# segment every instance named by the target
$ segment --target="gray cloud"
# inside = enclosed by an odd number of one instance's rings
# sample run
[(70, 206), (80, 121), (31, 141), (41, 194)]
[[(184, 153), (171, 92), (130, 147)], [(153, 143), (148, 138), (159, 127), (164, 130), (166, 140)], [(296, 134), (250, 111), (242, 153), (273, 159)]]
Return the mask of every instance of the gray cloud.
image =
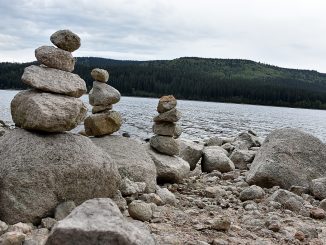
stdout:
[(0, 23), (0, 61), (22, 61), (33, 60), (34, 49), (41, 45), (50, 44), (49, 37), (55, 30), (67, 28), (79, 34), (82, 39), (82, 47), (73, 55), (78, 56), (96, 56), (120, 59), (169, 59), (184, 56), (193, 56), (219, 58), (243, 58), (286, 67), (312, 69), (326, 72), (326, 18), (324, 14), (326, 9), (326, 2), (322, 0), (207, 0), (200, 1), (194, 0), (97, 0), (88, 1), (84, 0), (13, 0), (9, 1), (0, 0), (0, 15), (2, 19)]

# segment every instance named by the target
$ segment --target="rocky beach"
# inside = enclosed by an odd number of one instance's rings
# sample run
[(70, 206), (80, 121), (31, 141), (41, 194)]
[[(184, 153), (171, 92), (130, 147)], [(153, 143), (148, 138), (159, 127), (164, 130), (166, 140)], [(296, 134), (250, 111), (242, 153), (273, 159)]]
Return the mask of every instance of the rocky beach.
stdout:
[[(178, 122), (182, 117), (176, 98), (171, 95), (161, 97), (156, 108), (157, 114), (153, 119), (153, 137), (147, 141), (132, 138), (127, 134), (122, 134), (119, 130), (123, 122), (120, 113), (111, 109), (121, 100), (119, 91), (107, 84), (109, 77), (108, 71), (96, 68), (92, 71), (93, 85), (89, 98), (93, 114), (86, 117), (86, 105), (79, 99), (86, 91), (85, 81), (74, 73), (74, 59), (71, 54), (81, 46), (81, 40), (76, 34), (68, 30), (61, 30), (53, 34), (50, 39), (55, 46), (43, 46), (36, 49), (35, 55), (40, 64), (26, 67), (21, 80), (32, 88), (16, 95), (11, 104), (11, 113), (16, 128), (9, 128), (0, 120), (0, 245), (58, 245), (89, 244), (179, 245), (276, 244), (326, 244), (326, 144), (313, 136), (297, 129), (285, 128), (275, 130), (263, 139), (253, 130), (249, 129), (233, 137), (223, 137), (217, 133), (204, 140), (191, 140), (182, 137), (182, 128)], [(79, 134), (68, 132), (84, 121), (85, 131)]]

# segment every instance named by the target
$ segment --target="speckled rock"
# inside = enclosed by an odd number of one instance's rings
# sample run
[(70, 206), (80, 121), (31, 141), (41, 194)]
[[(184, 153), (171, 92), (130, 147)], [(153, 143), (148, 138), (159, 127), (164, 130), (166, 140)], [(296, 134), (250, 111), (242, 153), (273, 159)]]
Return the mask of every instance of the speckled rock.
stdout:
[(33, 66), (26, 67), (22, 76), (22, 82), (33, 87), (33, 88), (41, 90), (47, 92), (56, 93), (70, 96), (75, 97), (81, 97), (86, 91), (86, 84), (84, 80), (80, 78), (77, 74), (72, 74), (72, 73), (50, 68), (43, 67), (32, 65)]
[(159, 152), (170, 156), (177, 155), (179, 154), (179, 146), (178, 141), (171, 137), (166, 136), (162, 136), (156, 135), (157, 136), (153, 136), (150, 140), (150, 146)]
[(105, 113), (103, 113), (93, 114), (87, 117), (84, 122), (85, 131), (88, 136), (98, 136), (109, 135), (119, 130), (122, 124), (122, 119), (120, 113), (115, 111), (109, 111)]
[(14, 123), (15, 122), (16, 126), (27, 129), (49, 132), (62, 132), (71, 130), (84, 120), (87, 112), (87, 107), (80, 99), (67, 96), (48, 93), (44, 93), (33, 90), (27, 90), (18, 93), (11, 102), (11, 112)]
[(48, 67), (57, 69), (69, 72), (73, 72), (75, 64), (75, 60), (71, 54), (70, 52), (57, 48), (50, 46), (41, 46), (35, 50), (35, 56), (38, 61), (42, 64), (46, 65)]
[(60, 48), (67, 51), (72, 52), (76, 50), (81, 46), (81, 42), (80, 37), (76, 34), (69, 30), (59, 30), (51, 35), (50, 39), (53, 44), (59, 48)]
[(107, 84), (106, 83), (94, 81), (93, 83), (93, 87), (89, 94), (89, 103), (93, 106), (98, 106), (102, 105), (106, 106), (107, 105), (111, 105), (119, 102), (121, 96), (119, 91)]
[(159, 101), (157, 108), (157, 110), (159, 113), (163, 113), (172, 109), (176, 107), (177, 103), (177, 101), (173, 95), (170, 95), (166, 96), (162, 96)]
[(96, 68), (91, 71), (91, 75), (94, 80), (99, 82), (106, 83), (109, 79), (109, 75), (108, 71), (107, 71), (103, 69)]

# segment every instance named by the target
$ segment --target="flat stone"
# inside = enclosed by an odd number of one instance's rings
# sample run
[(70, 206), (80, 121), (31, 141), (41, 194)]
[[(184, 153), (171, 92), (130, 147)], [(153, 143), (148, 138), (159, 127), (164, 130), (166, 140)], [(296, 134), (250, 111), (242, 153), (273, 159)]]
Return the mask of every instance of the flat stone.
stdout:
[(93, 106), (98, 106), (102, 105), (106, 106), (107, 105), (111, 105), (119, 102), (121, 97), (120, 92), (111, 86), (105, 83), (101, 82), (94, 81), (93, 83), (93, 87), (89, 94), (89, 103)]
[(177, 103), (177, 101), (173, 95), (170, 95), (166, 96), (162, 96), (159, 101), (157, 108), (157, 111), (160, 113), (162, 113), (170, 110), (176, 107)]
[(179, 121), (181, 117), (181, 113), (175, 108), (174, 108), (170, 110), (160, 114), (153, 118), (154, 122), (175, 122)]
[(154, 134), (164, 136), (168, 136), (172, 137), (176, 135), (176, 125), (175, 123), (167, 122), (158, 122), (153, 124), (153, 130)]
[(77, 74), (72, 74), (72, 73), (50, 68), (43, 67), (32, 65), (33, 66), (26, 67), (22, 76), (22, 82), (35, 88), (42, 91), (61, 94), (79, 98), (87, 91), (86, 84), (84, 80), (80, 78)]
[(76, 34), (69, 30), (59, 30), (51, 35), (50, 39), (53, 44), (59, 48), (69, 52), (72, 52), (76, 50), (81, 46), (81, 42), (80, 37)]
[(178, 141), (171, 137), (166, 136), (162, 136), (156, 135), (157, 136), (153, 136), (150, 140), (150, 146), (159, 152), (170, 156), (177, 155), (179, 154), (179, 146)]
[(87, 107), (80, 99), (62, 95), (39, 92), (35, 90), (27, 90), (18, 93), (11, 102), (11, 113), (13, 120), (17, 127), (20, 127), (26, 129), (50, 132), (62, 132), (71, 130), (83, 121), (87, 112)]
[(37, 60), (38, 61), (42, 64), (47, 66), (48, 67), (57, 69), (69, 72), (73, 72), (75, 64), (75, 60), (71, 54), (70, 52), (57, 48), (50, 46), (41, 46), (35, 50), (35, 56)]
[(108, 71), (103, 69), (96, 68), (92, 70), (91, 73), (92, 78), (96, 81), (106, 83), (109, 79), (109, 75)]
[(58, 222), (52, 231), (45, 245), (73, 245), (108, 244), (131, 245), (154, 245), (155, 241), (149, 231), (133, 223), (129, 222), (124, 218), (116, 204), (110, 198), (99, 198), (86, 201), (71, 212), (71, 214), (63, 220)]
[(122, 124), (122, 119), (120, 113), (115, 111), (109, 111), (105, 113), (100, 113), (91, 115), (86, 118), (84, 122), (85, 131), (88, 136), (98, 136), (109, 135), (119, 130)]
[(113, 106), (111, 105), (102, 105), (98, 106), (93, 106), (92, 111), (93, 114), (104, 112), (108, 112), (108, 111), (112, 110)]

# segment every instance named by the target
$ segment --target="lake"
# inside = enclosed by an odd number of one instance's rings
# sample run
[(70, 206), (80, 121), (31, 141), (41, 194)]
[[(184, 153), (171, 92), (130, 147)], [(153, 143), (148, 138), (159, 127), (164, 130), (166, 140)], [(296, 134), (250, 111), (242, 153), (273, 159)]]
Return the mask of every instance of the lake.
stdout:
[[(182, 114), (182, 118), (180, 123), (184, 131), (182, 137), (197, 140), (208, 138), (215, 135), (226, 136), (234, 136), (243, 131), (251, 129), (257, 132), (259, 136), (264, 137), (275, 129), (286, 127), (298, 128), (312, 134), (326, 142), (326, 111), (305, 109), (288, 108), (237, 104), (206, 102), (178, 100), (178, 107)], [(127, 132), (133, 137), (144, 139), (152, 136), (151, 128), (153, 123), (152, 118), (157, 114), (156, 110), (158, 99), (148, 98), (126, 97), (122, 97), (120, 102), (114, 106), (114, 110), (118, 111), (123, 115), (124, 123), (119, 133)], [(18, 91), (0, 90), (0, 119), (11, 125), (12, 123), (10, 112), (10, 102)], [(81, 98), (88, 106), (90, 110), (91, 108), (88, 102), (88, 96), (86, 95)], [(75, 132), (83, 128), (82, 125), (73, 131)]]

